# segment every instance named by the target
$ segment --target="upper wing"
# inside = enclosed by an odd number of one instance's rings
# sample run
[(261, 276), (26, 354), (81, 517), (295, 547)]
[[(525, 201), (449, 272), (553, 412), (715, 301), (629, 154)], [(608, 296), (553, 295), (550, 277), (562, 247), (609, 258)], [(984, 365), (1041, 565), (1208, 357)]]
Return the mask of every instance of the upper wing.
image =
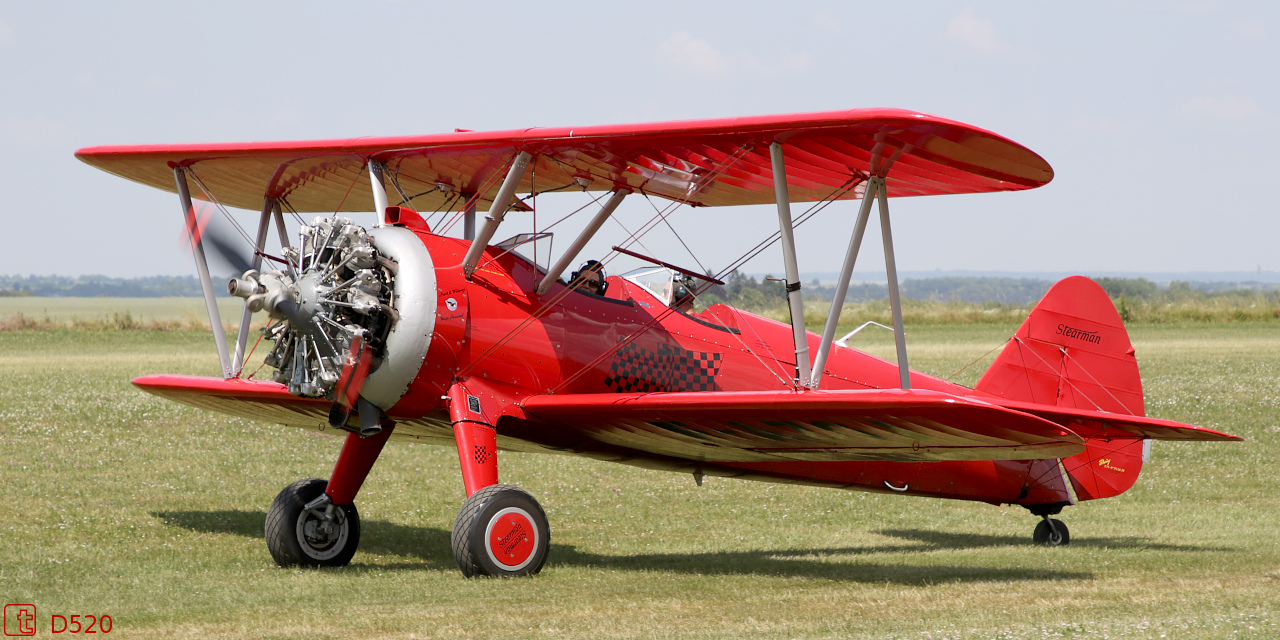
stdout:
[[(888, 176), (889, 197), (1017, 190), (1037, 187), (1053, 179), (1052, 169), (1040, 156), (1011, 140), (966, 124), (914, 112), (880, 108), (818, 113), (579, 128), (536, 128), (498, 132), (462, 132), (421, 136), (312, 141), (91, 147), (76, 152), (80, 160), (111, 173), (170, 192), (176, 191), (172, 167), (187, 165), (222, 203), (257, 210), (265, 197), (284, 198), (296, 211), (367, 211), (372, 196), (365, 163), (370, 159), (382, 161), (416, 210), (460, 207), (456, 193), (477, 194), (486, 202), (495, 194), (508, 163), (521, 150), (534, 154), (534, 168), (523, 176), (519, 193), (583, 184), (591, 191), (624, 187), (700, 206), (763, 204), (775, 202), (769, 147), (774, 141), (784, 144), (790, 199), (795, 202), (861, 197), (862, 189), (834, 193), (856, 176)], [(388, 185), (393, 204), (400, 200)]]
[(921, 390), (860, 390), (852, 391), (707, 392), (691, 393), (549, 395), (529, 397), (520, 404), (529, 416), (565, 430), (584, 432), (590, 438), (622, 447), (681, 458), (721, 462), (796, 460), (825, 461), (916, 461), (1032, 459), (1068, 457), (1084, 451), (1083, 440), (1065, 427), (1029, 414), (938, 392)]

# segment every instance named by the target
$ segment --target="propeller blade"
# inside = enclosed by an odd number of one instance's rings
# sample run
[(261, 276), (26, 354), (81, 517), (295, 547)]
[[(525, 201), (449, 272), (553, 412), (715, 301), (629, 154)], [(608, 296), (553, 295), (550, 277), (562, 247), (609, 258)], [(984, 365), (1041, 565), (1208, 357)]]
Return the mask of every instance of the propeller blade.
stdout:
[(205, 248), (228, 265), (235, 274), (241, 274), (253, 268), (249, 258), (245, 256), (243, 252), (237, 248), (235, 240), (227, 236), (224, 231), (213, 225), (209, 225), (205, 230), (203, 237)]
[[(185, 242), (187, 250), (192, 251), (198, 242), (205, 248), (207, 257), (211, 257), (220, 267), (227, 268), (237, 276), (252, 268), (251, 251), (244, 251), (238, 248), (244, 242), (234, 236), (227, 227), (227, 222), (215, 213), (213, 206), (203, 201), (195, 201), (187, 215), (185, 234)], [(215, 272), (223, 270), (214, 268)]]

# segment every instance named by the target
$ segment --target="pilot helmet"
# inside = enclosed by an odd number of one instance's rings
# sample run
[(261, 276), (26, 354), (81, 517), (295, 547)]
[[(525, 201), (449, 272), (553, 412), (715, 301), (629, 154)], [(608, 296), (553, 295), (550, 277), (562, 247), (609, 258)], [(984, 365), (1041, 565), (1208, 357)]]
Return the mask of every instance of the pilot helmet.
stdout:
[(572, 272), (569, 279), (570, 284), (576, 281), (588, 271), (595, 271), (599, 273), (601, 281), (596, 295), (604, 295), (608, 287), (607, 276), (603, 264), (595, 259), (585, 261), (578, 270)]

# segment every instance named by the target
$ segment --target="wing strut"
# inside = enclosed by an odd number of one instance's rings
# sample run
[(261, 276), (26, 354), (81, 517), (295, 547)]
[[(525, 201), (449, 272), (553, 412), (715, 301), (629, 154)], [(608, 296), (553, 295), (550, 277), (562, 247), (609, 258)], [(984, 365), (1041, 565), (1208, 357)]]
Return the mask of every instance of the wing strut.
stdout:
[(795, 350), (797, 383), (802, 386), (808, 386), (810, 377), (810, 364), (799, 278), (793, 233), (793, 223), (790, 211), (786, 171), (782, 147), (780, 143), (774, 141), (770, 146), (771, 158), (785, 269), (787, 299), (789, 305)]
[(910, 372), (907, 358), (901, 301), (898, 283), (887, 199), (887, 188), (883, 186), (882, 178), (882, 188), (878, 190), (879, 209), (888, 284), (900, 378), (901, 389), (910, 389)]
[(479, 197), (474, 197), (463, 192), (460, 196), (465, 203), (464, 208), (463, 233), (464, 240), (471, 241), (475, 239), (475, 229), (476, 203)]
[(544, 295), (556, 280), (572, 262), (583, 248), (631, 191), (627, 189), (617, 189), (603, 206), (538, 284), (536, 291), (539, 295)]
[(858, 216), (838, 281), (834, 297), (823, 332), (818, 352), (814, 361), (812, 379), (812, 388), (818, 389), (833, 341), (847, 292), (852, 273), (861, 245), (873, 202), (878, 191), (883, 189), (883, 178), (873, 177), (866, 184)]
[[(273, 213), (278, 205), (275, 199), (270, 197), (265, 197), (260, 217), (251, 265), (252, 270), (259, 271), (262, 265), (262, 258)], [(238, 377), (243, 368), (248, 336), (252, 313), (247, 297), (244, 303), (232, 364), (234, 375)]]
[(887, 188), (884, 177), (871, 177), (866, 187), (855, 226), (838, 281), (834, 299), (826, 322), (813, 368), (812, 388), (817, 390), (828, 358), (847, 292), (848, 286), (866, 228), (873, 200), (878, 200), (883, 245), (886, 264), (887, 282), (893, 321), (893, 325), (901, 389), (910, 389), (910, 373), (906, 351), (901, 299), (898, 284), (887, 197)]
[(375, 218), (377, 221), (376, 226), (383, 226), (387, 224), (386, 217), (386, 210), (389, 204), (384, 181), (384, 164), (374, 159), (370, 158), (367, 163), (370, 176), (371, 189), (373, 194)]
[(473, 241), (463, 261), (463, 270), (468, 280), (474, 272), (480, 256), (501, 223), (532, 157), (526, 150), (518, 154), (492, 203), (484, 225), (479, 234)]
[[(274, 219), (276, 224), (282, 251), (287, 257), (288, 252), (286, 251), (290, 246), (290, 242), (282, 213), (282, 209), (280, 201), (277, 198), (274, 202), (273, 213)], [(293, 266), (290, 262), (289, 269), (293, 270)]]
[(186, 167), (178, 166), (173, 169), (184, 218), (191, 243), (193, 253), (205, 300), (211, 327), (224, 377), (229, 379), (235, 376), (222, 323), (215, 296), (203, 246), (203, 240), (196, 224), (196, 220), (186, 175)]

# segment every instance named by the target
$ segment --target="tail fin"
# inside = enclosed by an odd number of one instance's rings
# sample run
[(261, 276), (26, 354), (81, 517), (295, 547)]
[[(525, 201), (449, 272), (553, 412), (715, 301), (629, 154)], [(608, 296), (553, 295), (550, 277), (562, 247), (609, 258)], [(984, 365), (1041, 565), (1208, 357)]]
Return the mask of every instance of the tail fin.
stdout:
[(1140, 416), (1145, 415), (1142, 388), (1136, 358), (1125, 328), (1110, 298), (1100, 286), (1088, 278), (1073, 275), (1056, 283), (1033, 310), (1002, 352), (976, 386), (977, 390), (1014, 400)]
[[(1099, 285), (1086, 277), (1072, 276), (1057, 282), (1036, 306), (974, 389), (1012, 400), (1137, 416), (1145, 415), (1142, 387), (1136, 358), (1126, 330), (1109, 296)], [(1086, 451), (1061, 462), (1079, 499), (1087, 500), (1115, 496), (1129, 489), (1137, 479), (1143, 460), (1143, 441), (1138, 438), (1093, 438), (1089, 433), (1080, 433), (1086, 440)]]

